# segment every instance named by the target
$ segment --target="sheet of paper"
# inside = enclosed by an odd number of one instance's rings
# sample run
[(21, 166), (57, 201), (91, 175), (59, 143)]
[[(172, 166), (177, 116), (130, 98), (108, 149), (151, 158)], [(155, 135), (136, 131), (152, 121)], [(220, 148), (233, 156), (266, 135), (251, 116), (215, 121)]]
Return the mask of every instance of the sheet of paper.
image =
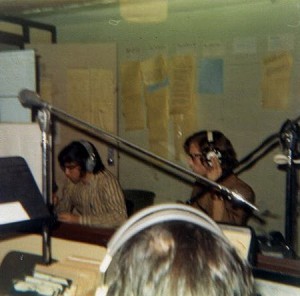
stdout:
[(171, 114), (181, 114), (185, 110), (191, 108), (191, 104), (195, 91), (195, 78), (196, 66), (195, 57), (191, 55), (184, 55), (180, 56), (176, 56), (170, 59), (170, 71), (171, 93)]
[(263, 65), (262, 95), (262, 104), (264, 108), (271, 108), (279, 110), (284, 109), (288, 106), (288, 102), (290, 93), (291, 73), (292, 68), (293, 60), (292, 56), (288, 53), (284, 53), (280, 54), (275, 54), (265, 59)]
[(144, 105), (142, 101), (141, 95), (131, 94), (133, 95), (126, 94), (122, 99), (123, 109), (122, 107), (123, 115), (125, 118), (125, 126), (126, 130), (137, 130), (144, 129), (145, 127), (145, 110)]
[(122, 95), (134, 93), (135, 94), (142, 94), (142, 86), (140, 62), (138, 61), (126, 61), (128, 62), (124, 62), (121, 66), (121, 91)]
[(68, 111), (74, 116), (86, 121), (90, 122), (91, 118), (90, 109), (90, 92), (89, 69), (82, 69), (68, 69), (67, 74), (67, 105)]
[(116, 101), (114, 97), (115, 90), (114, 87), (115, 84), (113, 72), (111, 70), (101, 69), (90, 69), (89, 73), (90, 81), (90, 96), (91, 106), (90, 104), (91, 122), (92, 124), (101, 128), (111, 133), (114, 133), (116, 129), (116, 109), (117, 111)]
[(168, 151), (168, 137), (169, 115), (169, 107), (168, 103), (169, 99), (169, 93), (168, 88), (163, 88), (158, 91), (152, 92), (145, 92), (147, 108), (147, 121), (150, 150), (154, 153), (159, 155), (163, 157), (167, 157)]
[(223, 93), (223, 59), (219, 58), (212, 58), (208, 59), (204, 59), (200, 60), (199, 65), (199, 73), (198, 77), (199, 77), (198, 91), (199, 93), (208, 94), (219, 94)]
[(16, 156), (20, 156), (24, 158), (28, 164), (31, 171), (38, 186), (40, 191), (42, 192), (42, 150), (41, 145), (42, 137), (42, 133), (38, 123), (0, 123), (0, 157)]
[(168, 104), (169, 94), (168, 89), (162, 89), (159, 91), (149, 93), (145, 93), (146, 98), (147, 110), (147, 125), (149, 130), (154, 129), (158, 131), (155, 137), (157, 139), (166, 140), (164, 134), (161, 129), (166, 130), (168, 129), (169, 115), (169, 109)]
[(84, 121), (96, 126), (109, 132), (115, 132), (115, 113), (116, 108), (113, 89), (115, 84), (113, 80), (113, 74), (111, 71), (103, 69), (92, 69), (94, 68), (86, 69), (81, 68), (77, 69), (68, 69), (67, 92), (68, 112)]
[(131, 130), (144, 129), (145, 125), (145, 114), (144, 105), (142, 102), (143, 92), (143, 88), (141, 75), (140, 62), (136, 61), (129, 61), (122, 64), (121, 69), (121, 83), (122, 105), (122, 112), (125, 119), (126, 130)]
[(20, 202), (10, 202), (8, 203), (4, 203), (0, 204), (0, 223), (1, 225), (16, 222), (28, 220), (30, 219), (26, 211), (23, 207)]
[(167, 62), (166, 58), (162, 55), (158, 55), (154, 57), (141, 62), (141, 66), (142, 78), (145, 85), (148, 86), (160, 85), (161, 84), (168, 78), (168, 73)]

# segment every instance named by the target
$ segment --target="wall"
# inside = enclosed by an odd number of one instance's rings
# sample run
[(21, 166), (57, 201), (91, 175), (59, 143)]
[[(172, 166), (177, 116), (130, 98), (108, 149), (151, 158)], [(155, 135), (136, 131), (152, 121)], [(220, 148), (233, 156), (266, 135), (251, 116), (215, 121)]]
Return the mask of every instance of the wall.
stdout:
[[(195, 111), (198, 116), (197, 129), (218, 129), (223, 131), (232, 141), (240, 158), (248, 154), (270, 135), (279, 131), (283, 123), (288, 119), (295, 119), (299, 114), (299, 73), (297, 69), (299, 61), (299, 40), (300, 2), (296, 0), (266, 1), (233, 1), (228, 4), (218, 4), (209, 6), (200, 1), (170, 1), (167, 20), (161, 23), (128, 23), (120, 15), (120, 10), (117, 5), (109, 4), (98, 9), (63, 12), (52, 14), (34, 16), (35, 20), (55, 25), (58, 33), (58, 42), (64, 43), (75, 42), (85, 43), (98, 42), (116, 42), (118, 49), (118, 60), (119, 70), (123, 62), (130, 60), (142, 60), (160, 54), (170, 57), (181, 53), (180, 48), (196, 56), (197, 62), (207, 56), (207, 46), (211, 47), (211, 56), (222, 58), (224, 67), (223, 92), (218, 94), (197, 94), (197, 103)], [(262, 225), (256, 221), (250, 222), (258, 232), (273, 230), (284, 231), (285, 207), (285, 172), (278, 170), (273, 161), (273, 156), (281, 151), (278, 147), (261, 160), (250, 170), (240, 176), (253, 186), (257, 197), (256, 203), (266, 224)], [(121, 183), (124, 188), (140, 188), (155, 192), (157, 203), (168, 201), (188, 200), (191, 189), (190, 185), (178, 178), (161, 170), (157, 170), (155, 165), (134, 159), (125, 153), (121, 153), (119, 173)], [(282, 108), (263, 108), (262, 97), (263, 60), (269, 55), (282, 52), (288, 53), (293, 59), (290, 90), (287, 106)], [(122, 99), (119, 95), (119, 136), (143, 148), (148, 149), (148, 129), (129, 131), (125, 129), (126, 122), (122, 113)], [(170, 136), (168, 140), (169, 150), (172, 152), (174, 132), (171, 118), (169, 124)], [(180, 165), (185, 166), (184, 156), (176, 162)], [(169, 160), (174, 161), (173, 153), (169, 153)], [(239, 40), (243, 40), (244, 43), (237, 45)], [(213, 55), (212, 50), (219, 50)]]

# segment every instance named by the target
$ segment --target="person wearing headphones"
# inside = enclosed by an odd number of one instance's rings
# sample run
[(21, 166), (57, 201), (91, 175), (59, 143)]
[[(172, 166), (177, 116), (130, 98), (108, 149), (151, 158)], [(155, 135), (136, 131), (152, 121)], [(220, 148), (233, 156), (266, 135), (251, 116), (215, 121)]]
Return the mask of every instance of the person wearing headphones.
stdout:
[(62, 190), (62, 195), (55, 206), (55, 210), (59, 221), (69, 223), (77, 223), (85, 225), (93, 226), (114, 228), (120, 226), (127, 218), (126, 206), (123, 192), (117, 179), (110, 171), (106, 169), (94, 145), (86, 140), (81, 140), (72, 142), (61, 150), (58, 156), (59, 163), (67, 178), (66, 183)]
[(100, 265), (101, 282), (95, 293), (96, 296), (163, 296), (167, 295), (186, 296), (209, 296), (224, 295), (247, 296), (253, 295), (254, 284), (250, 263), (242, 257), (225, 236), (219, 226), (209, 217), (204, 213), (187, 205), (179, 204), (162, 204), (152, 206), (142, 210), (129, 218), (113, 235), (108, 243), (106, 254)]
[[(190, 136), (185, 140), (184, 149), (188, 157), (188, 161), (189, 165), (194, 172), (229, 189), (241, 195), (248, 202), (253, 203), (255, 199), (255, 194), (250, 186), (235, 175), (233, 171), (238, 163), (235, 150), (227, 137), (220, 131), (200, 131)], [(221, 195), (213, 189), (204, 186), (198, 182), (196, 182), (193, 189), (191, 197), (187, 202), (193, 206), (204, 211), (217, 222), (227, 223), (237, 225), (246, 225), (251, 213), (247, 208)]]

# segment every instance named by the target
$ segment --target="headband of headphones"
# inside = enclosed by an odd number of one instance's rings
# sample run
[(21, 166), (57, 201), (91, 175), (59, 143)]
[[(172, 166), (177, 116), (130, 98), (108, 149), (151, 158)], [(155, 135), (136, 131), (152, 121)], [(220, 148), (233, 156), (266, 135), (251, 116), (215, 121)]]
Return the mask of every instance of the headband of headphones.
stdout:
[(213, 131), (207, 131), (207, 140), (209, 143), (213, 143), (214, 142)]
[(132, 216), (115, 232), (108, 243), (106, 254), (100, 266), (100, 272), (105, 274), (114, 256), (121, 247), (123, 245), (134, 236), (143, 230), (151, 226), (161, 223), (171, 221), (182, 221), (194, 224), (210, 232), (227, 241), (227, 240), (222, 231), (216, 223), (204, 213), (190, 206), (179, 204), (162, 204), (148, 207), (138, 212)]
[(96, 162), (95, 154), (93, 148), (89, 142), (85, 140), (80, 140), (79, 142), (85, 149), (88, 153), (88, 157), (86, 161), (86, 170), (89, 172), (93, 172), (94, 168), (95, 168)]

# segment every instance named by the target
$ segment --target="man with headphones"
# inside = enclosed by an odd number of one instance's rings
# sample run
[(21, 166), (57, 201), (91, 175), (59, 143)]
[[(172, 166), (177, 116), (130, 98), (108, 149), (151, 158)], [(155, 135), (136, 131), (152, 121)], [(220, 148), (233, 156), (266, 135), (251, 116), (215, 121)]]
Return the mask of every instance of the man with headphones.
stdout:
[[(219, 131), (200, 131), (188, 137), (184, 144), (184, 149), (189, 158), (188, 162), (192, 170), (196, 173), (208, 179), (218, 183), (239, 194), (246, 200), (253, 204), (255, 198), (255, 194), (251, 187), (235, 175), (233, 171), (238, 163), (235, 151), (230, 141)], [(191, 197), (187, 202), (189, 204), (204, 211), (217, 222), (239, 225), (245, 225), (251, 213), (241, 205), (237, 204), (221, 195), (219, 193), (196, 182)]]
[(187, 205), (177, 204), (162, 204), (145, 208), (129, 218), (112, 236), (107, 246), (107, 252), (100, 266), (101, 277), (102, 281), (94, 296), (163, 296), (167, 295), (186, 296), (209, 296), (224, 295), (247, 296), (253, 295), (253, 278), (250, 266), (246, 259), (241, 257), (225, 236), (217, 224), (204, 213)]
[(62, 195), (55, 206), (55, 210), (59, 221), (70, 223), (77, 223), (91, 226), (108, 227), (112, 228), (120, 226), (127, 218), (125, 200), (123, 192), (117, 179), (110, 171), (106, 169), (96, 149), (92, 143), (84, 140), (71, 142), (61, 150), (58, 156), (59, 163), (67, 178), (66, 183), (62, 190)]

